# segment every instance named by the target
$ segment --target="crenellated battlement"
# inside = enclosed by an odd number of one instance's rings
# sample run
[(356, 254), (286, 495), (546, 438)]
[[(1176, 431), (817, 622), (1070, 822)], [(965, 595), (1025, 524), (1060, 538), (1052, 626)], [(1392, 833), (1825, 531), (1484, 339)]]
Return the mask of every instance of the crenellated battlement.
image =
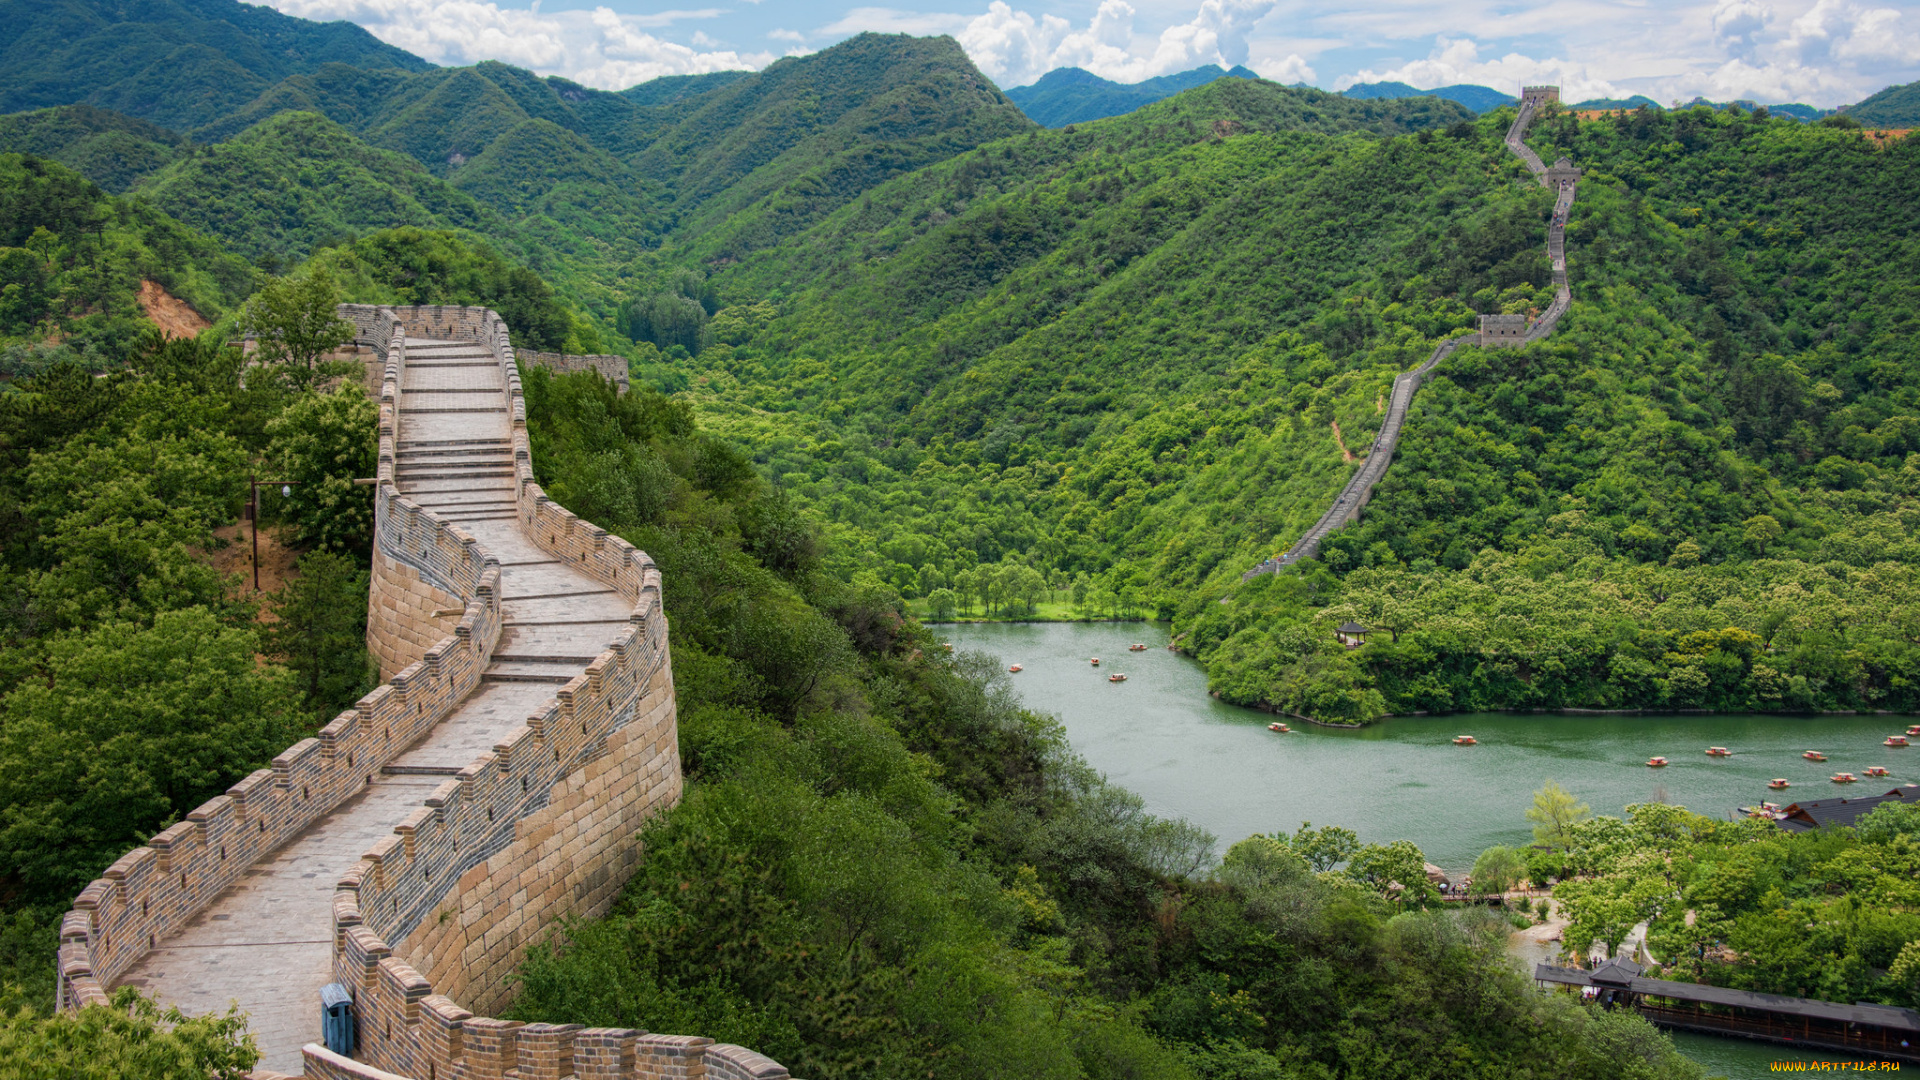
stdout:
[[(417, 1080), (462, 1076), (779, 1079), (787, 1070), (754, 1052), (699, 1037), (501, 1021), (475, 1014), (507, 1005), (507, 974), (562, 915), (603, 915), (641, 855), (636, 837), (646, 818), (678, 801), (682, 785), (667, 630), (659, 572), (645, 552), (562, 509), (535, 483), (516, 354), (498, 314), (479, 308), (342, 306), (361, 346), (382, 357), (371, 643), (391, 678), (321, 730), (123, 858), (80, 894), (62, 926), (60, 1002), (65, 1009), (103, 1001), (114, 982), (135, 972), (157, 994), (204, 993), (208, 979), (243, 979), (251, 945), (215, 944), (234, 953), (204, 975), (154, 969), (206, 919), (258, 917), (258, 901), (284, 895), (315, 924), (282, 928), (291, 944), (322, 948), (332, 974), (295, 974), (246, 1007), (307, 1033), (262, 1039), (277, 1069), (289, 1053), (308, 1077)], [(349, 838), (382, 821), (387, 834), (335, 869), (329, 902), (304, 908), (312, 886), (271, 881), (277, 861), (332, 857), (315, 839), (337, 829)], [(329, 978), (350, 988), (360, 1036), (352, 1060), (303, 1043), (318, 1038), (318, 983)], [(594, 642), (591, 656), (540, 655), (525, 633)], [(540, 358), (536, 362), (606, 371), (617, 358)], [(483, 454), (465, 473), (434, 473), (445, 461)], [(502, 724), (503, 702), (541, 702)], [(472, 730), (499, 734), (459, 759)], [(566, 638), (583, 614), (598, 629)], [(458, 476), (500, 477), (481, 490)]]

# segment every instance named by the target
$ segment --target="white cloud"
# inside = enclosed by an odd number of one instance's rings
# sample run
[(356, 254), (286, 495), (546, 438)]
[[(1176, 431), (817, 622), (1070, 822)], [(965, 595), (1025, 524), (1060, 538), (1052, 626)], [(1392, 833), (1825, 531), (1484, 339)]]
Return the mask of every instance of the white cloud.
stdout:
[[(1140, 39), (1133, 27), (1136, 10), (1127, 0), (1103, 0), (1085, 29), (1075, 31), (1067, 20), (1051, 14), (1039, 16), (1012, 7), (1004, 0), (991, 0), (987, 12), (971, 20), (957, 37), (977, 66), (1002, 86), (1022, 85), (1057, 67), (1074, 66), (1118, 82), (1130, 82), (1213, 63), (1230, 66), (1249, 62), (1250, 33), (1274, 8), (1277, 0), (1204, 0), (1189, 21), (1166, 27), (1157, 38)], [(1312, 70), (1297, 53), (1278, 61), (1262, 61), (1295, 81), (1314, 78)]]
[(702, 33), (695, 36), (697, 47), (671, 42), (645, 31), (679, 21), (711, 18), (724, 14), (724, 9), (672, 10), (625, 16), (603, 6), (586, 11), (540, 13), (537, 3), (525, 8), (503, 7), (491, 0), (270, 0), (277, 9), (291, 15), (318, 20), (346, 19), (364, 27), (378, 38), (438, 64), (462, 65), (490, 59), (507, 62), (544, 74), (557, 74), (600, 89), (619, 89), (661, 76), (759, 68), (775, 59), (777, 54), (720, 49)]
[(819, 29), (815, 35), (842, 36), (870, 31), (882, 33), (903, 33), (921, 35), (934, 35), (955, 33), (967, 24), (967, 18), (961, 15), (946, 13), (927, 13), (875, 7), (861, 7), (848, 10), (841, 18)]
[(805, 36), (799, 32), (787, 29), (781, 29), (777, 28), (765, 34), (769, 39), (787, 41), (797, 43), (804, 42)]
[(1471, 39), (1440, 36), (1428, 58), (1382, 71), (1365, 70), (1335, 79), (1334, 89), (1342, 89), (1360, 82), (1398, 81), (1424, 90), (1461, 83), (1489, 86), (1516, 95), (1521, 85), (1560, 85), (1563, 100), (1573, 101), (1622, 95), (1620, 89), (1608, 80), (1591, 76), (1586, 65), (1561, 58), (1537, 59), (1513, 52), (1495, 59), (1481, 60), (1479, 45)]

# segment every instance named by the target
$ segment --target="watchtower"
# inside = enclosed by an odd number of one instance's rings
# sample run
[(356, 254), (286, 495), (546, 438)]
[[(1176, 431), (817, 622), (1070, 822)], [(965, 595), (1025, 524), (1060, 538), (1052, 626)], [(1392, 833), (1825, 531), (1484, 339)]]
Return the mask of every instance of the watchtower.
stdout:
[(1480, 344), (1484, 347), (1508, 347), (1523, 344), (1528, 330), (1528, 318), (1523, 315), (1480, 315)]
[(1581, 169), (1573, 165), (1569, 158), (1561, 157), (1547, 171), (1547, 184), (1550, 189), (1557, 191), (1571, 190), (1583, 174)]
[(1560, 88), (1556, 86), (1523, 86), (1521, 100), (1523, 106), (1531, 104), (1534, 108), (1539, 109), (1550, 103), (1558, 103), (1560, 99)]

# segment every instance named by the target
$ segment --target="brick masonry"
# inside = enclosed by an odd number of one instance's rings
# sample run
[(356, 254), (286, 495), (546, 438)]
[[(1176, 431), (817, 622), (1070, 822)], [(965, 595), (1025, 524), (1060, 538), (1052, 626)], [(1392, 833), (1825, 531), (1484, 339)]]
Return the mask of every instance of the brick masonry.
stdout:
[(1395, 378), (1387, 415), (1369, 453), (1324, 514), (1285, 553), (1265, 560), (1241, 574), (1242, 581), (1273, 572), (1300, 560), (1317, 557), (1319, 546), (1329, 534), (1359, 519), (1374, 489), (1389, 467), (1413, 396), (1434, 368), (1461, 344), (1477, 344), (1487, 348), (1515, 347), (1539, 341), (1550, 335), (1572, 303), (1565, 261), (1565, 228), (1582, 172), (1564, 157), (1548, 168), (1523, 140), (1536, 111), (1559, 103), (1558, 86), (1526, 86), (1516, 117), (1504, 140), (1505, 147), (1521, 161), (1538, 182), (1557, 193), (1547, 237), (1556, 298), (1539, 319), (1530, 321), (1523, 315), (1480, 315), (1478, 333), (1444, 340), (1422, 365)]
[[(681, 791), (673, 685), (658, 570), (644, 553), (556, 505), (534, 481), (517, 365), (500, 317), (484, 308), (344, 308), (362, 347), (386, 358), (380, 385), (380, 456), (369, 642), (390, 679), (323, 729), (123, 858), (83, 891), (61, 925), (60, 1004), (66, 1009), (104, 1001), (113, 982), (259, 867), (278, 848), (369, 791), (381, 771), (477, 696), (490, 672), (519, 657), (494, 660), (515, 595), (503, 588), (502, 561), (486, 544), (507, 544), (527, 582), (550, 588), (562, 573), (598, 586), (559, 594), (629, 613), (598, 655), (560, 673), (552, 697), (481, 755), (451, 773), (341, 876), (333, 892), (331, 925), (312, 928), (331, 943), (333, 978), (353, 991), (361, 1039), (352, 1061), (309, 1044), (300, 1055), (306, 1077), (371, 1080), (598, 1077), (781, 1080), (788, 1071), (750, 1050), (699, 1037), (502, 1021), (474, 1015), (508, 1005), (507, 974), (560, 916), (603, 914), (641, 856), (635, 833), (648, 816), (678, 801)], [(395, 480), (403, 412), (502, 414), (511, 456), (509, 509), (459, 520), (402, 493)], [(494, 370), (494, 408), (402, 407), (409, 342), (425, 353), (423, 338), (473, 343), (498, 362), (424, 365)], [(551, 603), (550, 594), (534, 592), (519, 604)], [(481, 391), (437, 390), (467, 401)]]

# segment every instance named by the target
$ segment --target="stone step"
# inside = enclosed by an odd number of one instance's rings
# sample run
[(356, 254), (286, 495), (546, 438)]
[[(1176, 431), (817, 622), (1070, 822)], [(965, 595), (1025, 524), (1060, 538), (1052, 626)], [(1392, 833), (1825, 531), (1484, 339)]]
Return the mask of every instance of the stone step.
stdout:
[(511, 440), (502, 438), (474, 438), (454, 440), (401, 440), (396, 442), (396, 449), (402, 452), (419, 448), (444, 447), (468, 447), (483, 448), (491, 446), (511, 446)]
[(458, 407), (436, 408), (409, 408), (403, 407), (399, 409), (401, 415), (434, 414), (471, 413), (477, 414), (490, 413), (504, 413), (508, 411), (503, 405), (499, 407)]
[(527, 682), (563, 685), (571, 681), (581, 673), (577, 670), (569, 668), (563, 674), (544, 670), (526, 670), (520, 667), (504, 668), (495, 666), (490, 668), (481, 675), (482, 682)]
[(495, 665), (510, 664), (539, 665), (564, 665), (582, 669), (596, 659), (598, 655), (548, 655), (524, 653), (509, 654), (496, 652), (492, 658)]
[(430, 472), (411, 472), (396, 470), (396, 481), (433, 480), (486, 478), (510, 478), (515, 475), (511, 470), (502, 468), (491, 471), (452, 471)]
[(394, 776), (458, 776), (463, 768), (462, 766), (440, 765), (400, 765), (390, 764), (382, 767), (381, 771), (383, 775)]
[(498, 385), (489, 386), (457, 387), (430, 387), (416, 388), (402, 387), (402, 393), (406, 395), (417, 394), (463, 394), (502, 393), (504, 388)]
[(502, 602), (555, 599), (565, 599), (615, 594), (616, 590), (609, 588), (555, 592), (519, 595), (505, 595), (501, 597)]

